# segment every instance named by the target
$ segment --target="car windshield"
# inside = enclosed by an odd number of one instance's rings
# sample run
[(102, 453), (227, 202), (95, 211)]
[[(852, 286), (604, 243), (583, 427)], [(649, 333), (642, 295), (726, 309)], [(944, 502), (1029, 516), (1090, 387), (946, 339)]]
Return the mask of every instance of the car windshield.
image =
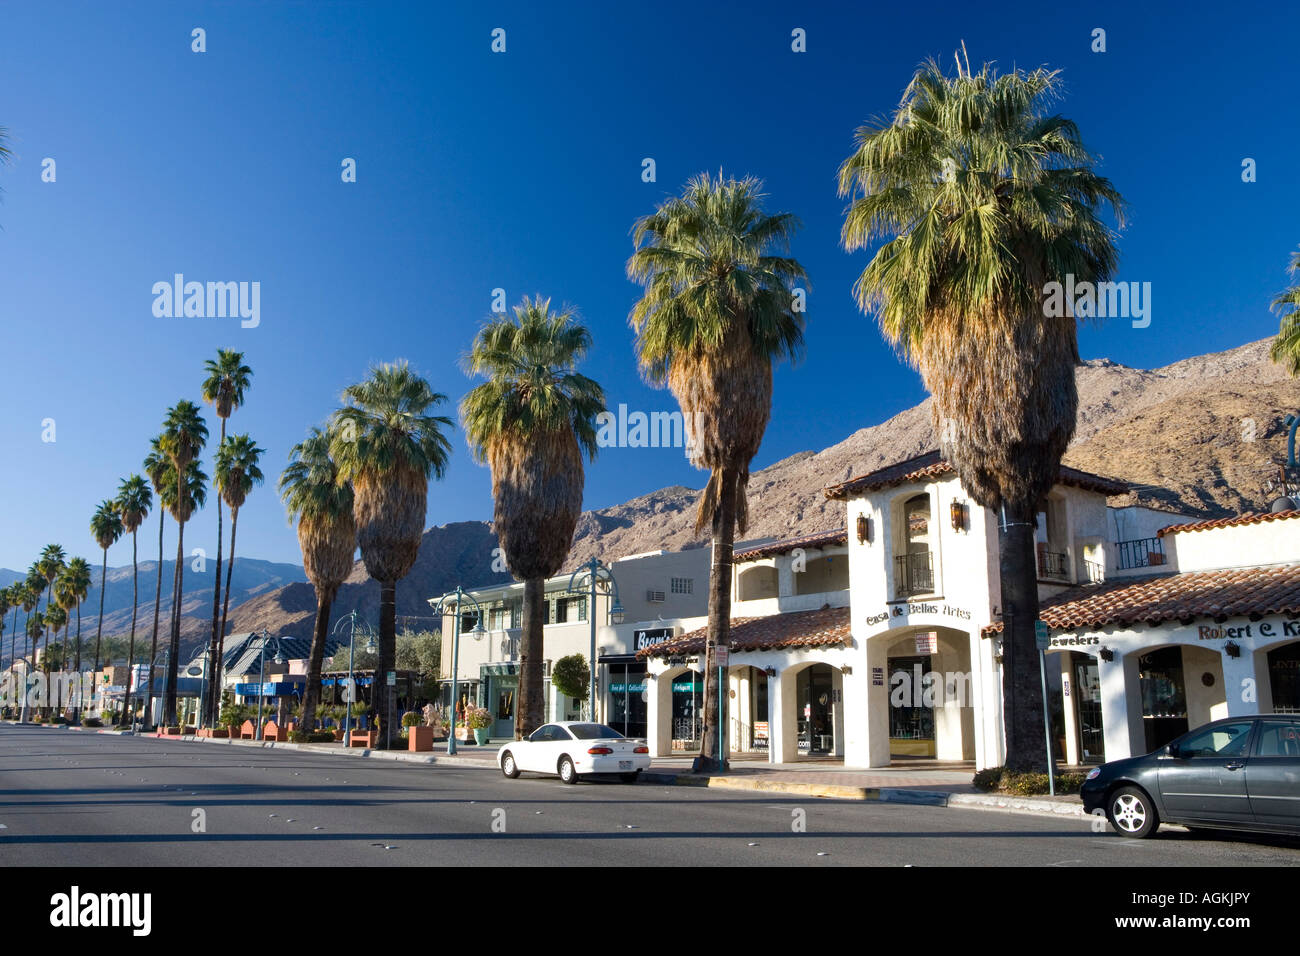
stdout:
[(568, 728), (574, 737), (581, 740), (598, 739), (621, 739), (623, 735), (610, 727), (593, 723), (572, 724)]

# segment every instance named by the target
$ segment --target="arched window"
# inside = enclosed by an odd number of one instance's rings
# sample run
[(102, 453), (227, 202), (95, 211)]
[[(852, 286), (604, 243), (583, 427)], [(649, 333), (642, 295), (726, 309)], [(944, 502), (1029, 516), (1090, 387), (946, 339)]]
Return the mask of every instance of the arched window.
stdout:
[(923, 493), (908, 497), (902, 504), (898, 517), (894, 557), (895, 597), (899, 599), (934, 593), (935, 586), (933, 548), (932, 543), (937, 540), (937, 529), (934, 523), (930, 495)]

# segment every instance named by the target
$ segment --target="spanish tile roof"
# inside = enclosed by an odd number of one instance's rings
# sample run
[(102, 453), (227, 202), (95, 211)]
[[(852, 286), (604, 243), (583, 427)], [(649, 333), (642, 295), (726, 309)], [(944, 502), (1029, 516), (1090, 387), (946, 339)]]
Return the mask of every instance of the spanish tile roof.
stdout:
[[(938, 449), (828, 487), (823, 491), (828, 499), (843, 500), (887, 487), (946, 475), (955, 471), (951, 463), (943, 457)], [(1059, 483), (1098, 492), (1108, 496), (1124, 494), (1130, 490), (1128, 485), (1121, 481), (1061, 465)]]
[[(765, 616), (732, 619), (729, 646), (735, 652), (846, 644), (851, 636), (850, 607), (834, 607)], [(683, 653), (694, 653), (704, 650), (708, 627), (701, 627), (672, 640), (637, 651), (637, 658), (665, 657)]]
[(798, 537), (776, 541), (735, 552), (733, 556), (736, 561), (746, 561), (759, 559), (789, 552), (796, 548), (814, 548), (846, 544), (848, 535), (844, 528), (836, 530), (814, 533)]
[(1176, 533), (1196, 531), (1260, 523), (1291, 518), (1300, 518), (1300, 510), (1289, 510), (1274, 513), (1266, 512), (1247, 513), (1237, 516), (1167, 526), (1157, 531), (1157, 536)]
[[(1073, 588), (1048, 598), (1041, 607), (1039, 617), (1053, 630), (1070, 631), (1145, 623), (1153, 626), (1171, 620), (1189, 621), (1196, 618), (1221, 618), (1253, 615), (1300, 614), (1300, 564), (1271, 567), (1213, 570), (1124, 580)], [(981, 629), (984, 636), (1003, 630), (1000, 620)]]

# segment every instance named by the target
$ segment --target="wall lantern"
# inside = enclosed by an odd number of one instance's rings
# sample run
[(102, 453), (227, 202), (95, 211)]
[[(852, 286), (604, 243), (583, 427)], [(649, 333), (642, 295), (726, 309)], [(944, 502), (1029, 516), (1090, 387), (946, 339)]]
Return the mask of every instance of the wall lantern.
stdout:
[(846, 665), (841, 668), (841, 673), (844, 675), (852, 675), (852, 668), (850, 665)]
[(1110, 649), (1104, 646), (1099, 652), (1100, 659), (1103, 661), (1110, 662), (1114, 660), (1114, 652)]
[(871, 541), (872, 534), (871, 519), (864, 514), (860, 514), (857, 519), (856, 526), (857, 537), (860, 543), (866, 543)]
[(1234, 658), (1238, 658), (1240, 655), (1240, 646), (1231, 640), (1225, 644), (1224, 649), (1228, 656)]
[(966, 525), (966, 506), (960, 501), (954, 499), (950, 505), (950, 513), (952, 526), (955, 531), (961, 531), (965, 529)]
[(772, 677), (776, 676), (777, 671), (774, 667), (770, 666), (764, 669), (765, 676)]

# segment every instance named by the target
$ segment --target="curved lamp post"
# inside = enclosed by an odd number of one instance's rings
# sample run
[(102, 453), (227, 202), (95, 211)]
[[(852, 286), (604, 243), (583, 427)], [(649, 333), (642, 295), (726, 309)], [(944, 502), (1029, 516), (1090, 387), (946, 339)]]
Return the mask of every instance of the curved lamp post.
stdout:
[(270, 636), (266, 628), (264, 628), (261, 637), (254, 639), (260, 642), (259, 664), (258, 715), (256, 739), (262, 740), (262, 719), (263, 711), (265, 675), (265, 659), (268, 646), (274, 646), (275, 650), (273, 660), (275, 664), (284, 665), (287, 661), (283, 654), (279, 638), (274, 636)]
[(594, 557), (572, 573), (567, 590), (573, 592), (580, 576), (585, 576), (589, 593), (588, 617), (590, 625), (590, 645), (588, 701), (589, 719), (593, 722), (597, 721), (596, 630), (596, 617), (595, 608), (598, 582), (602, 580), (607, 581), (606, 594), (612, 589), (613, 603), (608, 610), (608, 616), (611, 623), (617, 625), (623, 622), (625, 611), (619, 599), (617, 583), (612, 570)]
[(461, 623), (461, 603), (466, 600), (474, 606), (476, 622), (470, 633), (476, 641), (481, 640), (486, 632), (483, 623), (483, 609), (472, 594), (463, 590), (462, 586), (457, 586), (454, 592), (449, 592), (438, 599), (428, 598), (429, 605), (440, 619), (454, 606), (454, 621), (451, 714), (451, 720), (447, 751), (448, 755), (456, 755), (456, 707), (458, 700), (458, 653)]
[[(345, 621), (350, 623), (348, 674), (348, 698), (345, 702), (345, 723), (344, 744), (346, 749), (351, 747), (351, 709), (356, 697), (356, 693), (353, 676), (353, 670), (357, 611), (355, 609), (337, 622), (331, 632), (336, 634)], [(362, 648), (368, 653), (375, 653), (378, 648), (373, 634), (366, 623), (362, 623), (368, 635), (367, 643)]]

